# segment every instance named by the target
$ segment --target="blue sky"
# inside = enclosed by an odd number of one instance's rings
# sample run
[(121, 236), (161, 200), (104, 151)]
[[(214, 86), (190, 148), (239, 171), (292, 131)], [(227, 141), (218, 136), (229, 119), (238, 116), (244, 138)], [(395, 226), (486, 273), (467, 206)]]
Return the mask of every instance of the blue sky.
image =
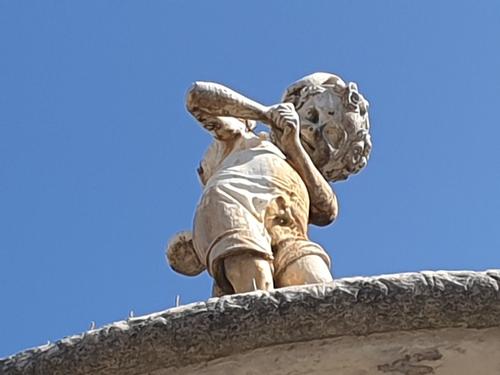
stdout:
[(338, 222), (326, 228), (311, 228), (311, 236), (330, 251), (335, 277), (427, 270), (500, 268), (500, 160), (498, 112), (500, 95), (500, 3), (495, 1), (261, 1), (245, 2), (223, 1), (0, 1), (0, 297), (0, 357), (86, 330), (92, 320), (99, 326), (126, 318), (131, 309), (138, 315), (170, 308), (180, 293), (182, 304), (209, 298), (211, 282), (205, 274), (193, 279), (173, 273), (164, 262), (164, 247), (174, 232), (190, 229), (200, 189), (195, 170), (210, 139), (185, 111), (184, 94), (194, 79), (219, 81), (265, 104), (277, 103), (288, 83), (315, 71), (330, 71), (356, 83), (371, 103), (373, 153), (366, 169), (346, 182), (334, 184), (341, 205)]

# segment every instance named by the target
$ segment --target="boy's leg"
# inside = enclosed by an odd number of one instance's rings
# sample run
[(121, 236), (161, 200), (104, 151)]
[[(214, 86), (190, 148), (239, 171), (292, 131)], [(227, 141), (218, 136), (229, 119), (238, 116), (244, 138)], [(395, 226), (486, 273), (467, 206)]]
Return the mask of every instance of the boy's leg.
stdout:
[(283, 287), (297, 285), (313, 284), (318, 283), (334, 281), (328, 266), (323, 258), (317, 255), (305, 255), (295, 260), (288, 265), (286, 267), (282, 272), (280, 272), (276, 280), (276, 287)]
[(224, 291), (219, 287), (215, 280), (214, 279), (212, 286), (212, 297), (220, 297), (224, 295), (225, 295)]
[(272, 261), (267, 260), (260, 256), (254, 253), (240, 253), (242, 254), (228, 256), (224, 260), (224, 270), (225, 276), (232, 286), (235, 293), (241, 293), (253, 291), (256, 289), (261, 290), (270, 290), (274, 289), (273, 276), (273, 270)]

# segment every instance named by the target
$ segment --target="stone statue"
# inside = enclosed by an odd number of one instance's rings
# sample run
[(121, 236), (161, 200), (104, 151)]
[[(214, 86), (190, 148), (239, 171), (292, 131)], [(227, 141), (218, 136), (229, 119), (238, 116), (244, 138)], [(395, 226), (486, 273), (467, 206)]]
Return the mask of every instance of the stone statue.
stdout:
[[(214, 280), (213, 295), (220, 295), (331, 281), (330, 258), (323, 248), (308, 238), (308, 223), (324, 227), (336, 219), (338, 211), (337, 197), (328, 182), (341, 181), (359, 171), (366, 165), (371, 148), (368, 114), (368, 103), (358, 91), (355, 83), (346, 84), (336, 75), (325, 73), (314, 73), (292, 84), (285, 92), (281, 103), (270, 107), (264, 106), (216, 83), (196, 82), (187, 94), (187, 109), (214, 138), (197, 171), (204, 189), (196, 211), (193, 232), (179, 232), (170, 242), (167, 248), (167, 258), (173, 270), (186, 275), (195, 275), (207, 269)], [(256, 121), (269, 125), (270, 132), (255, 134)]]

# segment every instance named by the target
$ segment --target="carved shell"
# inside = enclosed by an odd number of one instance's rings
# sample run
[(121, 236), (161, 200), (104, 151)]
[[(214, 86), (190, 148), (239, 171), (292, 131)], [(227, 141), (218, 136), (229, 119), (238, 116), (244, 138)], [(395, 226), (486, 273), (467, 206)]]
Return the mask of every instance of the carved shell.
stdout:
[(368, 115), (368, 101), (359, 93), (355, 83), (346, 84), (342, 79), (335, 75), (328, 73), (314, 73), (299, 80), (291, 85), (284, 94), (282, 101), (293, 103), (301, 119), (301, 128), (307, 128), (311, 132), (301, 131), (302, 142), (314, 163), (328, 181), (339, 181), (347, 179), (350, 175), (358, 173), (367, 164), (372, 147), (369, 131), (370, 127)]

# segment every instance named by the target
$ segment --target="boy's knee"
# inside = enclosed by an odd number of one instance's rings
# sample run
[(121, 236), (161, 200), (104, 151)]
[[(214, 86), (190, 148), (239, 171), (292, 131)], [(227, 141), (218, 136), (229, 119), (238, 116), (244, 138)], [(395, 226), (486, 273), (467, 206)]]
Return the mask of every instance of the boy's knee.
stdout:
[(319, 245), (306, 239), (292, 239), (277, 246), (275, 253), (274, 267), (276, 271), (274, 276), (277, 287), (282, 287), (294, 285), (301, 285), (333, 281), (330, 270), (330, 258), (323, 248)]
[(279, 274), (275, 281), (277, 287), (283, 287), (295, 285), (302, 285), (326, 282), (331, 282), (333, 279), (329, 267), (323, 258), (317, 255), (307, 255), (293, 261)]

